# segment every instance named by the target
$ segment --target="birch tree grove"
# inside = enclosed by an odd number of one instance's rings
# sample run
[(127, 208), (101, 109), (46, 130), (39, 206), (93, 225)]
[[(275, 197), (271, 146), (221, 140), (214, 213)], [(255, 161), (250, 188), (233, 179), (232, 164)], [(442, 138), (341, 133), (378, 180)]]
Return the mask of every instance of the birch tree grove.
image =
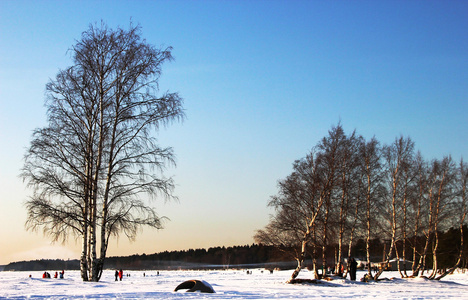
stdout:
[[(462, 160), (458, 168), (450, 156), (428, 162), (415, 149), (414, 143), (410, 138), (398, 137), (390, 145), (381, 145), (375, 137), (368, 141), (354, 132), (346, 136), (341, 124), (332, 128), (304, 159), (296, 161), (293, 165), (294, 171), (287, 179), (279, 181), (279, 193), (271, 198), (269, 205), (275, 208), (275, 213), (264, 230), (258, 230), (254, 240), (259, 243), (279, 246), (278, 237), (287, 242), (285, 249), (295, 249), (294, 256), (298, 263), (291, 277), (290, 283), (298, 276), (306, 257), (311, 257), (314, 277), (329, 276), (324, 272), (332, 266), (336, 275), (341, 276), (345, 252), (350, 257), (355, 255), (354, 242), (360, 240), (360, 255), (367, 263), (366, 280), (377, 280), (391, 262), (395, 262), (401, 277), (417, 276), (426, 269), (431, 269), (428, 279), (439, 279), (452, 271), (466, 259), (466, 244), (463, 239), (468, 213), (466, 195), (468, 167)], [(458, 230), (460, 238), (456, 248), (458, 252), (448, 268), (439, 266), (440, 249), (440, 234), (450, 229)], [(383, 257), (372, 257), (372, 244), (376, 241), (383, 246)], [(380, 269), (372, 274), (372, 263), (379, 263)], [(330, 256), (329, 249), (334, 249), (334, 261)], [(411, 275), (406, 272), (410, 267), (413, 271)], [(406, 260), (413, 259), (412, 264)]]
[(157, 215), (152, 198), (161, 196), (166, 199), (171, 199), (174, 185), (171, 178), (166, 178), (161, 174), (165, 167), (175, 163), (172, 149), (159, 146), (153, 134), (161, 127), (184, 118), (182, 100), (177, 93), (164, 93), (158, 97), (158, 83), (163, 62), (172, 61), (171, 48), (158, 49), (141, 39), (140, 27), (131, 25), (128, 30), (108, 28), (105, 24), (91, 26), (70, 50), (74, 65), (60, 72), (46, 86), (48, 126), (34, 130), (30, 148), (26, 152), (22, 176), (34, 193), (26, 203), (28, 215), (26, 227), (33, 230), (40, 228), (55, 241), (66, 241), (69, 233), (82, 240), (81, 275), (83, 280), (99, 281), (102, 273), (110, 238), (123, 234), (133, 240), (142, 226), (162, 228), (162, 218)]

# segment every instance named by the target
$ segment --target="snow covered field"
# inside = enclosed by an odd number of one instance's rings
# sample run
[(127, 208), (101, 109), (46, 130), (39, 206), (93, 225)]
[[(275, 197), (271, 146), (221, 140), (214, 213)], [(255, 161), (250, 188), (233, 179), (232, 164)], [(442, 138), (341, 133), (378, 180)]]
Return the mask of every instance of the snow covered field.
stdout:
[[(369, 283), (353, 282), (343, 279), (317, 284), (297, 284), (293, 285), (285, 283), (293, 271), (276, 271), (272, 274), (255, 268), (250, 276), (244, 271), (229, 270), (225, 271), (160, 271), (159, 277), (155, 271), (146, 271), (146, 278), (143, 271), (129, 271), (130, 277), (124, 277), (122, 282), (114, 282), (114, 271), (109, 270), (104, 273), (100, 283), (82, 282), (78, 271), (65, 271), (65, 279), (42, 279), (42, 272), (0, 272), (0, 298), (17, 299), (27, 298), (38, 299), (75, 299), (79, 298), (98, 299), (118, 298), (123, 299), (280, 299), (348, 299), (352, 298), (369, 299), (468, 299), (468, 274), (457, 273), (446, 277), (440, 282), (427, 280), (423, 278), (409, 279), (396, 279), (381, 281), (377, 283)], [(173, 292), (176, 286), (185, 281), (193, 279), (205, 280), (213, 287), (216, 293), (212, 294), (200, 293), (188, 293), (183, 290)], [(396, 272), (385, 272), (382, 277), (388, 278), (398, 277)], [(298, 278), (311, 278), (311, 274), (304, 269)], [(357, 279), (361, 278), (363, 274), (358, 272)], [(53, 277), (55, 270), (50, 272)]]

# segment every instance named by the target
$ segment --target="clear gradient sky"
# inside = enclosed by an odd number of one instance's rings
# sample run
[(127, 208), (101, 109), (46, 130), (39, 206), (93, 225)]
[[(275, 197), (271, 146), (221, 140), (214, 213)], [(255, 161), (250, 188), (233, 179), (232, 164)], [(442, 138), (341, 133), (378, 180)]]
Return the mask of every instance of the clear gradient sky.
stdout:
[(374, 136), (383, 143), (391, 143), (398, 135), (410, 136), (427, 159), (440, 158), (450, 153), (455, 160), (468, 156), (468, 1), (133, 1), (22, 1), (0, 0), (0, 265), (13, 261), (46, 258), (79, 258), (80, 241), (72, 239), (65, 245), (53, 244), (40, 233), (25, 232), (26, 211), (23, 205), (29, 194), (19, 176), (23, 154), (30, 141), (32, 130), (45, 125), (44, 90), (49, 78), (53, 78), (59, 69), (72, 65), (67, 51), (91, 23), (104, 21), (111, 27), (127, 27), (131, 20), (142, 26), (143, 37), (154, 46), (174, 46), (175, 61), (164, 65), (160, 86), (161, 90), (178, 91), (185, 100), (187, 121), (168, 127), (159, 134), (160, 144), (174, 147), (178, 166), (167, 170), (166, 175), (173, 175), (177, 185), (176, 192), (180, 203), (157, 201), (159, 213), (170, 218), (164, 230), (144, 230), (133, 244), (122, 237), (110, 246), (109, 255), (148, 254), (168, 250), (251, 244), (255, 230), (265, 226), (272, 211), (266, 206), (270, 196), (276, 193), (276, 182), (291, 173), (293, 161), (302, 157), (340, 120), (347, 133), (355, 129), (366, 138)]

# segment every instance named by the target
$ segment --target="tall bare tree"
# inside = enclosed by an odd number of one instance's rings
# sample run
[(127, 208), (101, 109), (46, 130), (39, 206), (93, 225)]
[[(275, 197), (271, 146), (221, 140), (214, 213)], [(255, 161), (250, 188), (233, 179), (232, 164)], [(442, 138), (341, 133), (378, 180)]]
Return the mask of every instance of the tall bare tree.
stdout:
[(438, 271), (438, 258), (439, 236), (439, 231), (443, 230), (442, 226), (446, 220), (453, 218), (448, 216), (453, 212), (448, 209), (455, 196), (453, 186), (455, 177), (455, 166), (451, 157), (446, 155), (441, 161), (435, 160), (432, 162), (433, 178), (434, 189), (435, 191), (432, 195), (434, 199), (432, 202), (434, 206), (432, 210), (433, 216), (433, 230), (434, 236), (432, 253), (433, 259), (432, 272), (429, 276), (430, 279), (435, 279)]
[(362, 189), (365, 201), (365, 218), (364, 222), (366, 246), (366, 256), (369, 276), (372, 276), (371, 272), (370, 249), (371, 240), (376, 231), (378, 215), (379, 215), (378, 208), (379, 199), (383, 198), (384, 192), (382, 181), (383, 180), (381, 166), (381, 147), (377, 139), (375, 137), (368, 141), (361, 139), (359, 149)]
[(128, 30), (119, 28), (114, 31), (101, 22), (100, 26), (91, 25), (78, 42), (70, 49), (74, 65), (60, 72), (46, 85), (48, 117), (48, 127), (35, 130), (30, 147), (26, 153), (22, 176), (35, 193), (26, 204), (28, 212), (27, 227), (31, 229), (41, 228), (56, 241), (66, 241), (68, 232), (82, 238), (81, 273), (83, 280), (100, 281), (110, 238), (122, 233), (133, 240), (141, 226), (162, 227), (161, 219), (150, 199), (157, 196), (172, 198), (173, 182), (171, 178), (165, 178), (161, 172), (169, 164), (174, 164), (172, 148), (160, 148), (153, 134), (162, 126), (183, 118), (182, 100), (177, 93), (168, 93), (158, 96), (158, 83), (163, 62), (172, 60), (171, 48), (158, 49), (141, 39), (141, 28), (131, 24)]
[(453, 203), (453, 214), (457, 219), (459, 228), (460, 238), (459, 253), (456, 261), (452, 267), (444, 271), (441, 275), (436, 277), (435, 280), (440, 280), (448, 274), (450, 274), (461, 264), (463, 256), (464, 246), (464, 226), (466, 221), (466, 217), (468, 213), (468, 202), (467, 198), (468, 178), (468, 165), (461, 159), (457, 172), (456, 185), (457, 183), (456, 192), (457, 196), (455, 201)]
[[(351, 155), (347, 151), (347, 147), (349, 146), (348, 139), (341, 124), (336, 125), (338, 126), (334, 126), (328, 131), (328, 136), (324, 137), (317, 146), (322, 159), (317, 160), (321, 174), (324, 178), (323, 181), (327, 183), (327, 188), (324, 192), (324, 208), (322, 211), (322, 273), (324, 274), (327, 267), (327, 246), (331, 244), (336, 239), (330, 239), (331, 231), (338, 231), (338, 237), (337, 241), (342, 243), (344, 227), (344, 223), (346, 219), (347, 211), (347, 204), (348, 198), (346, 186), (346, 176), (341, 186), (342, 191), (340, 194), (340, 186), (339, 182), (343, 179), (343, 174), (342, 170), (347, 168)], [(341, 261), (341, 246), (339, 255)]]
[(284, 245), (284, 241), (287, 241), (288, 245), (297, 248), (292, 255), (297, 262), (297, 266), (291, 276), (290, 281), (295, 279), (299, 274), (304, 265), (304, 262), (307, 256), (307, 250), (310, 243), (315, 243), (314, 237), (316, 232), (317, 220), (325, 201), (331, 180), (327, 177), (323, 177), (323, 174), (319, 168), (318, 160), (323, 159), (320, 155), (312, 151), (304, 158), (293, 163), (294, 172), (284, 180), (279, 182), (279, 191), (277, 195), (271, 197), (269, 205), (275, 208), (275, 215), (271, 218), (270, 222), (265, 229), (257, 231), (254, 237), (256, 242), (278, 246)]
[[(385, 259), (385, 264), (388, 265), (394, 250), (397, 254), (396, 257), (398, 258), (397, 242), (399, 239), (398, 232), (400, 216), (402, 214), (402, 210), (404, 179), (404, 173), (405, 167), (411, 163), (413, 153), (414, 145), (410, 138), (399, 137), (390, 145), (384, 147), (383, 154), (385, 161), (389, 195), (385, 208), (386, 211), (384, 216), (388, 221), (388, 230), (390, 237), (390, 248)], [(381, 272), (380, 270), (374, 277), (376, 280), (380, 276)], [(397, 261), (398, 269), (399, 267), (399, 261)]]
[(420, 269), (420, 265), (417, 260), (421, 258), (421, 253), (418, 246), (419, 237), (424, 229), (423, 228), (425, 209), (425, 205), (427, 197), (428, 167), (419, 151), (416, 155), (414, 163), (415, 182), (416, 196), (410, 204), (413, 224), (411, 247), (413, 253), (412, 276), (418, 276)]
[[(398, 263), (398, 269), (402, 277), (408, 277), (407, 271), (407, 247), (408, 235), (411, 231), (410, 226), (415, 221), (411, 218), (418, 219), (411, 214), (412, 204), (418, 199), (416, 175), (418, 169), (414, 167), (417, 160), (415, 160), (416, 157), (412, 149), (409, 149), (410, 151), (403, 161), (401, 171), (402, 169), (402, 188), (401, 195), (402, 199), (401, 203), (402, 207), (402, 218), (401, 222), (402, 240), (401, 255), (403, 271)], [(401, 257), (397, 251), (397, 258)], [(414, 148), (413, 144), (410, 148)]]
[(359, 139), (354, 132), (347, 136), (343, 136), (339, 146), (338, 166), (337, 177), (337, 186), (338, 192), (336, 196), (336, 213), (337, 241), (338, 247), (336, 250), (335, 273), (341, 274), (346, 237), (346, 233), (350, 234), (348, 240), (352, 243), (356, 227), (359, 210), (360, 200), (359, 193), (360, 181), (359, 183), (358, 152)]
[(454, 163), (449, 155), (440, 160), (435, 159), (427, 166), (427, 170), (424, 175), (417, 175), (425, 178), (417, 180), (423, 183), (425, 187), (419, 189), (424, 193), (421, 211), (421, 226), (424, 237), (424, 245), (420, 251), (419, 256), (419, 260), (415, 268), (413, 265), (413, 276), (418, 276), (420, 271), (424, 271), (427, 266), (427, 258), (432, 253), (432, 271), (428, 277), (435, 280), (438, 269), (438, 260), (439, 232), (447, 229), (454, 224), (453, 219), (454, 211), (452, 209), (457, 198), (456, 195), (455, 180), (456, 171)]

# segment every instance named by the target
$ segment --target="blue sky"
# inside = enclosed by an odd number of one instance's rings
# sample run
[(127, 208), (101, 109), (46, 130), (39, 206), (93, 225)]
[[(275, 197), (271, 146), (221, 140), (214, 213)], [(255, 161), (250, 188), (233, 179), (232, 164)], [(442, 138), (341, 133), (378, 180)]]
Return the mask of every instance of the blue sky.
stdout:
[(266, 207), (269, 197), (276, 193), (276, 182), (291, 173), (291, 162), (304, 156), (340, 120), (347, 132), (355, 130), (367, 138), (374, 136), (383, 143), (390, 143), (399, 135), (410, 136), (427, 159), (439, 158), (450, 153), (456, 161), (468, 154), (468, 2), (462, 1), (18, 1), (2, 0), (0, 4), (0, 127), (0, 237), (12, 246), (0, 248), (0, 263), (46, 256), (68, 258), (78, 257), (79, 244), (72, 239), (67, 245), (53, 245), (39, 234), (24, 231), (25, 211), (23, 203), (30, 193), (18, 177), (24, 151), (30, 140), (32, 129), (45, 125), (44, 86), (60, 69), (72, 65), (67, 51), (91, 23), (104, 21), (111, 27), (128, 27), (130, 21), (141, 25), (143, 37), (151, 44), (163, 47), (172, 46), (175, 61), (164, 65), (160, 85), (161, 91), (177, 91), (185, 100), (187, 119), (181, 124), (174, 124), (158, 134), (160, 144), (173, 147), (177, 156), (177, 167), (168, 169), (166, 174), (175, 178), (180, 203), (157, 201), (158, 211), (171, 219), (161, 231), (144, 230), (134, 244), (122, 237), (110, 247), (109, 255), (124, 255), (213, 246), (251, 244), (254, 231), (266, 225), (271, 211)]

